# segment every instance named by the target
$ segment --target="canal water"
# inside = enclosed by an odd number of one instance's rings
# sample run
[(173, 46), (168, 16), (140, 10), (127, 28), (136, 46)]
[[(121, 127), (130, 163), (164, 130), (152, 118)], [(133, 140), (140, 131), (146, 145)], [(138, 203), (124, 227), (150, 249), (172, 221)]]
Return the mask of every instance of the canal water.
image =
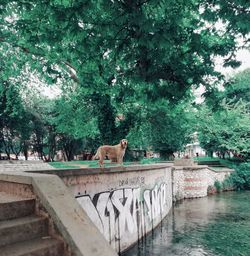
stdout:
[(129, 250), (122, 254), (122, 256), (250, 256), (250, 192), (227, 192), (203, 198), (185, 200), (173, 207), (171, 212), (154, 231)]

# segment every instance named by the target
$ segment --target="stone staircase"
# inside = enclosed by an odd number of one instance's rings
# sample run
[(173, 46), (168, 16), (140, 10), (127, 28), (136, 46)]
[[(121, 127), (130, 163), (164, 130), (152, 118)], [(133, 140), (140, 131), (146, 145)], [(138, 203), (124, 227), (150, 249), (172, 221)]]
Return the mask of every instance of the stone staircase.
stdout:
[(0, 255), (3, 256), (63, 256), (65, 255), (63, 242), (61, 240), (54, 238), (49, 235), (49, 221), (47, 217), (43, 216), (37, 216), (35, 212), (36, 203), (35, 199), (23, 198), (15, 195), (11, 195), (4, 192), (0, 192)]

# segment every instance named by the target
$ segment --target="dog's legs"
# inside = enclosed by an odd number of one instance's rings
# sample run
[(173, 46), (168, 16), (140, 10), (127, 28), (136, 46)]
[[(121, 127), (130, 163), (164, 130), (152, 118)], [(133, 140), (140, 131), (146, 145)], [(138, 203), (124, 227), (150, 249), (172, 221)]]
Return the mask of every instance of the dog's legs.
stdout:
[(104, 167), (104, 163), (102, 158), (102, 161), (100, 158), (99, 162), (99, 166), (102, 167)]
[(92, 158), (92, 160), (93, 160), (99, 159), (98, 163), (99, 161), (99, 166), (102, 167), (104, 166), (103, 161), (103, 157), (101, 151), (101, 150), (99, 147), (96, 153)]
[(93, 160), (99, 159), (99, 153), (100, 149), (98, 148), (96, 154), (92, 157), (92, 161)]
[(98, 157), (97, 152), (92, 158), (92, 160), (94, 160), (98, 159)]
[(117, 161), (118, 163), (117, 158), (111, 158), (110, 161), (111, 159), (111, 163), (117, 163)]
[(99, 157), (99, 165), (100, 167), (104, 167), (104, 158), (102, 154), (100, 154)]
[(122, 157), (118, 157), (117, 159), (117, 163), (122, 165), (123, 163), (123, 158)]

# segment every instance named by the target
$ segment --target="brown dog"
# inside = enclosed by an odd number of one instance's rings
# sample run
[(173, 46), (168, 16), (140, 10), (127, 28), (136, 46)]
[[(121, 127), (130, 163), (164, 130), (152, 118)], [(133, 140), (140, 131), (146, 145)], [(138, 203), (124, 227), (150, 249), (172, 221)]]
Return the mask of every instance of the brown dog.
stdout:
[(119, 144), (113, 146), (107, 145), (100, 146), (97, 150), (95, 156), (93, 156), (92, 160), (99, 159), (99, 163), (100, 167), (103, 167), (104, 165), (104, 160), (106, 157), (107, 156), (111, 161), (111, 163), (117, 162), (118, 164), (122, 164), (123, 162), (123, 158), (125, 153), (126, 147), (127, 149), (128, 142), (126, 139), (122, 139)]

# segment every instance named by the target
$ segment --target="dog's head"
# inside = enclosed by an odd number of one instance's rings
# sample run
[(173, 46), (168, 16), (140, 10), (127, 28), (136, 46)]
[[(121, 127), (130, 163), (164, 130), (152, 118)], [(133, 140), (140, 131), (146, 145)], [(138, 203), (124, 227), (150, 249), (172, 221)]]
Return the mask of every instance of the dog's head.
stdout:
[(120, 142), (121, 147), (124, 149), (127, 147), (128, 143), (129, 142), (125, 139), (122, 139)]

